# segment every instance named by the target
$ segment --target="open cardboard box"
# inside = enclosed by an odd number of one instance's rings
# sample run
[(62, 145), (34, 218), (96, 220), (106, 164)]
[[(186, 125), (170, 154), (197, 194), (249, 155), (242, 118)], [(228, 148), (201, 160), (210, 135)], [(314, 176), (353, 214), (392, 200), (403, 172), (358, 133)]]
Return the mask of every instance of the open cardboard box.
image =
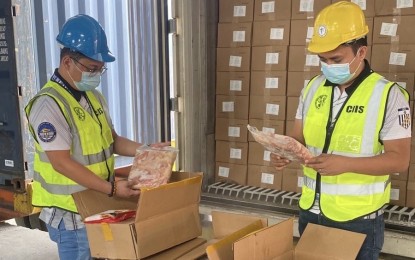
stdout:
[[(295, 247), (293, 239), (293, 217), (278, 223), (267, 227), (263, 219), (262, 224), (255, 217), (238, 214), (234, 216), (227, 216), (221, 212), (212, 212), (212, 222), (214, 235), (215, 239), (211, 240), (187, 253), (178, 259), (197, 259), (202, 255), (207, 254), (210, 260), (222, 259), (249, 260), (263, 260), (267, 259), (280, 260), (310, 260), (355, 259), (365, 238), (364, 234), (357, 233), (323, 226), (319, 225), (309, 224)], [(227, 225), (231, 227), (226, 231)]]
[(84, 218), (111, 209), (136, 209), (136, 218), (115, 223), (86, 224), (87, 233), (92, 257), (114, 259), (141, 259), (195, 238), (202, 234), (199, 213), (199, 206), (202, 177), (202, 173), (173, 172), (169, 183), (152, 189), (143, 189), (138, 199), (122, 199), (113, 197), (91, 190), (86, 190), (73, 194), (79, 213)]

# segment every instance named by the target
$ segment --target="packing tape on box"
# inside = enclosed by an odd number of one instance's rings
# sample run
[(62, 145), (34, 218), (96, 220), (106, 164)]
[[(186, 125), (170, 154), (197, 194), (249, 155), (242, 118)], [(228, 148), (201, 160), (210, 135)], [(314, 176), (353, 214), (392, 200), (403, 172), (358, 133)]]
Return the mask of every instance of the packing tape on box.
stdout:
[(111, 241), (115, 240), (113, 238), (112, 232), (108, 223), (101, 223), (101, 228), (104, 238), (105, 241)]

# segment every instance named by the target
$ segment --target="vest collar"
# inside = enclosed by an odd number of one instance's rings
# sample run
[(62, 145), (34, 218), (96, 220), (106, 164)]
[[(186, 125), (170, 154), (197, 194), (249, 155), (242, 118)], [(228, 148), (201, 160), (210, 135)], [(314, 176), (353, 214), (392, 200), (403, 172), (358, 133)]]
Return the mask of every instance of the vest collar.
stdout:
[(67, 91), (79, 102), (84, 94), (82, 91), (79, 91), (71, 87), (69, 83), (62, 77), (58, 71), (58, 69), (55, 69), (54, 73), (51, 77), (50, 80), (56, 83)]

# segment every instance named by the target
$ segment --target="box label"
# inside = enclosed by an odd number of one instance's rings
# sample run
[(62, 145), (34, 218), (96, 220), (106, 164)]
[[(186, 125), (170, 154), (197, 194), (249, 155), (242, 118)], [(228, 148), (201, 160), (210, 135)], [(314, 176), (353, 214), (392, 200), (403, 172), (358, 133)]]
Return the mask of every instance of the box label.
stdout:
[(230, 56), (229, 61), (229, 66), (232, 67), (241, 67), (242, 61), (242, 57), (240, 56)]
[(268, 64), (278, 64), (279, 62), (279, 53), (266, 53), (266, 59), (265, 63)]
[(308, 43), (309, 39), (310, 41), (314, 33), (314, 27), (308, 27), (307, 29), (307, 33), (306, 37)]
[(406, 87), (407, 83), (405, 82), (397, 82), (398, 85), (405, 89), (406, 89)]
[(261, 10), (263, 14), (266, 13), (273, 13), (275, 9), (275, 5), (274, 1), (266, 1), (268, 2), (263, 2), (262, 5), (262, 10)]
[(233, 42), (245, 42), (245, 31), (233, 31)]
[(270, 156), (271, 152), (266, 150), (265, 149), (263, 156), (263, 160), (269, 162), (270, 162)]
[(359, 6), (362, 10), (366, 10), (366, 0), (352, 0), (351, 2), (355, 3), (355, 4), (359, 5)]
[(308, 66), (320, 66), (320, 57), (319, 59), (318, 55), (311, 54), (307, 54), (306, 57), (305, 65)]
[(228, 102), (222, 102), (222, 112), (233, 112), (234, 110), (234, 102), (230, 102), (232, 101)]
[(228, 127), (228, 136), (231, 137), (240, 137), (240, 127)]
[(386, 23), (382, 22), (381, 30), (380, 31), (380, 35), (391, 36), (396, 36), (397, 31), (398, 27), (398, 24), (390, 23)]
[(274, 134), (275, 133), (275, 129), (274, 128), (262, 127), (262, 131), (266, 133), (270, 133)]
[(246, 15), (246, 6), (234, 6), (233, 16), (236, 17), (245, 17)]
[(271, 28), (270, 31), (270, 39), (273, 40), (282, 40), (284, 37), (284, 29), (282, 28)]
[(268, 104), (267, 102), (266, 107), (266, 114), (273, 115), (279, 115), (279, 105), (277, 104)]
[(391, 200), (399, 200), (399, 189), (397, 189), (391, 188), (390, 197)]
[(413, 0), (397, 0), (397, 7), (398, 9), (403, 8), (409, 8), (414, 7), (413, 2)]
[(230, 169), (226, 167), (219, 166), (218, 175), (218, 176), (228, 178), (229, 176), (229, 171)]
[(261, 175), (261, 183), (270, 184), (274, 184), (274, 176), (273, 174), (265, 173), (263, 172)]
[(389, 64), (392, 65), (397, 65), (404, 66), (406, 62), (406, 53), (400, 53), (392, 52), (390, 53)]
[(238, 149), (232, 148), (230, 150), (230, 158), (233, 159), (241, 159), (242, 157), (242, 149)]
[(277, 89), (279, 84), (279, 78), (271, 78), (267, 77), (265, 80), (265, 88), (268, 89)]
[(297, 182), (297, 187), (301, 188), (302, 187), (304, 182), (304, 178), (302, 177), (298, 177)]
[(303, 12), (313, 12), (314, 8), (313, 10), (314, 4), (314, 0), (301, 0), (300, 3), (300, 8), (299, 6), (300, 10), (298, 11)]
[(229, 83), (230, 91), (242, 91), (242, 81), (240, 80), (230, 80), (230, 85)]

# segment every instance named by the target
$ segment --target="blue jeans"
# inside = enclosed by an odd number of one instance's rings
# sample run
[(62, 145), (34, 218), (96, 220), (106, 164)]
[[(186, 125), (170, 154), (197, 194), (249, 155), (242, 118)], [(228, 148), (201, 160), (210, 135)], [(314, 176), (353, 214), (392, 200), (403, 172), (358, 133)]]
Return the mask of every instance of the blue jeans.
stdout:
[(383, 246), (384, 238), (384, 220), (383, 215), (379, 215), (374, 219), (359, 219), (348, 222), (336, 222), (329, 219), (325, 217), (321, 214), (315, 214), (308, 211), (300, 210), (299, 219), (299, 230), (300, 236), (304, 231), (307, 224), (310, 223), (346, 230), (354, 232), (366, 234), (366, 237), (362, 246), (356, 259), (361, 260), (377, 260)]
[(49, 225), (46, 225), (50, 236), (51, 240), (57, 243), (59, 255), (60, 260), (87, 260), (91, 259), (89, 245), (87, 237), (86, 228), (75, 230), (66, 230), (63, 220), (59, 223), (58, 230)]

